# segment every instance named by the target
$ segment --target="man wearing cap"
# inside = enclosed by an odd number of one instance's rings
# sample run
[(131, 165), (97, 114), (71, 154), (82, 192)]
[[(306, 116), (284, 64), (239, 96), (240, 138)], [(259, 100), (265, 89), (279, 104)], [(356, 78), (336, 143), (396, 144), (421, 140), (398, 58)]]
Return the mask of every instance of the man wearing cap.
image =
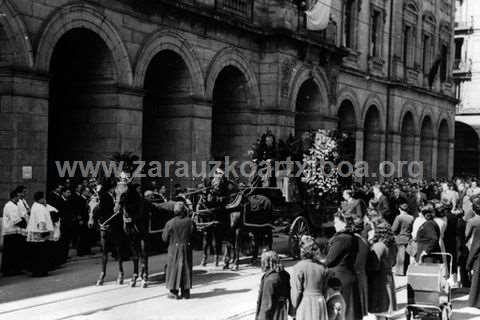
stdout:
[(408, 206), (406, 202), (402, 202), (399, 206), (399, 215), (395, 219), (392, 226), (392, 230), (395, 236), (396, 243), (397, 247), (397, 256), (395, 270), (395, 274), (398, 276), (405, 276), (406, 271), (408, 267), (409, 262), (409, 258), (407, 257), (406, 248), (412, 236), (412, 229), (414, 220), (413, 216), (408, 213)]
[(187, 216), (184, 202), (176, 202), (174, 206), (174, 211), (175, 217), (168, 221), (165, 226), (163, 232), (162, 237), (164, 241), (169, 243), (168, 252), (168, 260), (166, 274), (166, 285), (169, 292), (168, 298), (173, 299), (190, 299), (190, 290), (192, 286), (192, 247), (190, 242), (195, 228), (193, 220)]

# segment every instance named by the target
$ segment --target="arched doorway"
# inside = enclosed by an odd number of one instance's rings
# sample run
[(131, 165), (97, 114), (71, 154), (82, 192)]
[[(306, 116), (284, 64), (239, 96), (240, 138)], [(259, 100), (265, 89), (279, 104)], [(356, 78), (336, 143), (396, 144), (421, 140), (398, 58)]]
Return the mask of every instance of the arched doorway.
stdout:
[(438, 139), (437, 167), (437, 178), (448, 178), (449, 158), (449, 132), (448, 125), (446, 120), (442, 120), (439, 128)]
[(454, 172), (455, 176), (478, 176), (479, 172), (479, 160), (478, 149), (479, 139), (478, 134), (470, 125), (457, 121), (455, 123), (455, 165)]
[(255, 107), (254, 102), (254, 98), (250, 89), (246, 76), (235, 66), (227, 66), (218, 74), (213, 91), (212, 130), (212, 154), (215, 159), (223, 160), (226, 155), (232, 160), (246, 160), (249, 147), (257, 140), (256, 119), (257, 115), (251, 109)]
[(432, 179), (432, 164), (433, 142), (434, 138), (433, 127), (431, 119), (428, 116), (424, 118), (421, 129), (420, 144), (420, 160), (423, 166), (423, 176), (428, 179)]
[[(407, 112), (403, 118), (401, 129), (401, 150), (400, 157), (401, 161), (410, 163), (415, 160), (415, 135), (416, 135), (413, 115), (411, 112)], [(408, 169), (407, 171), (408, 164), (402, 166), (401, 171), (402, 177), (408, 177)]]
[[(351, 101), (345, 99), (341, 104), (338, 113), (338, 129), (345, 137), (345, 138), (342, 144), (341, 157), (343, 161), (348, 161), (351, 165), (355, 165), (356, 147), (356, 119), (354, 107)], [(351, 176), (343, 180), (344, 185), (348, 185), (353, 181)], [(345, 173), (347, 168), (340, 168)]]
[[(165, 50), (156, 54), (150, 62), (145, 73), (144, 84), (145, 95), (143, 103), (143, 143), (142, 150), (143, 160), (148, 162), (157, 161), (161, 163), (163, 172), (160, 183), (168, 185), (174, 182), (187, 185), (192, 181), (187, 177), (178, 177), (174, 175), (175, 166), (166, 167), (166, 161), (192, 161), (192, 136), (191, 121), (188, 116), (192, 105), (192, 79), (186, 63), (180, 55), (170, 50)], [(170, 185), (171, 190), (174, 185)]]
[(295, 105), (295, 133), (298, 137), (306, 131), (320, 129), (324, 127), (321, 116), (321, 110), (325, 107), (327, 103), (323, 97), (319, 87), (313, 79), (307, 79), (301, 86), (298, 92)]
[(368, 165), (368, 171), (369, 175), (366, 180), (372, 181), (376, 181), (378, 178), (379, 169), (381, 158), (381, 139), (382, 133), (380, 121), (380, 115), (377, 107), (372, 105), (369, 108), (365, 118), (364, 131), (364, 161), (366, 161)]
[(114, 88), (117, 81), (117, 74), (111, 52), (103, 40), (95, 32), (82, 28), (76, 28), (66, 32), (56, 44), (51, 58), (50, 69), (51, 76), (49, 98), (48, 171), (48, 185), (52, 184), (59, 178), (55, 163), (56, 161), (93, 160), (104, 160), (113, 152), (121, 151), (118, 138), (117, 123), (121, 121), (115, 108), (117, 104)]

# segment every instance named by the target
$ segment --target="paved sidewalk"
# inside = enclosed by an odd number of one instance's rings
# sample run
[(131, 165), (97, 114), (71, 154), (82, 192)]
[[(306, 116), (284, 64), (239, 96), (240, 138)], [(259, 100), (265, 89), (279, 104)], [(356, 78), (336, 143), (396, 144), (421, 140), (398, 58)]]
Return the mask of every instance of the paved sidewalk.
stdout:
[[(118, 286), (111, 282), (102, 287), (89, 286), (84, 288), (7, 303), (0, 305), (0, 319), (4, 320), (29, 319), (74, 319), (78, 320), (133, 319), (192, 320), (211, 320), (216, 319), (229, 320), (240, 319), (244, 320), (253, 319), (261, 272), (258, 268), (244, 266), (239, 272), (223, 271), (218, 268), (208, 267), (196, 267), (194, 271), (195, 284), (192, 293), (192, 299), (176, 301), (167, 299), (167, 291), (164, 286), (162, 274), (155, 276), (152, 284), (148, 289), (130, 288), (127, 280), (125, 285)], [(405, 278), (397, 278), (399, 304), (404, 306), (406, 301)], [(404, 311), (400, 311), (395, 314), (395, 318), (400, 318)]]

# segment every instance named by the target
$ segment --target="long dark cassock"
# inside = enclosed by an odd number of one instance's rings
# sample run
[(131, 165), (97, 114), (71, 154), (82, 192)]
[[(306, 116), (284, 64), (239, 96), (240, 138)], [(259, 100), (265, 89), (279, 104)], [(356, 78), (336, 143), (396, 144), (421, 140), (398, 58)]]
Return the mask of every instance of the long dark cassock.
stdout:
[(480, 308), (480, 216), (476, 215), (475, 217), (469, 220), (467, 224), (466, 233), (467, 239), (472, 238), (472, 243), (466, 266), (468, 271), (473, 271), (473, 273), (469, 295), (469, 306), (471, 307)]
[(193, 221), (188, 217), (176, 216), (167, 222), (164, 229), (162, 237), (165, 242), (169, 241), (168, 252), (168, 257), (166, 277), (166, 286), (168, 290), (191, 289), (192, 285), (192, 248), (190, 242), (195, 227)]

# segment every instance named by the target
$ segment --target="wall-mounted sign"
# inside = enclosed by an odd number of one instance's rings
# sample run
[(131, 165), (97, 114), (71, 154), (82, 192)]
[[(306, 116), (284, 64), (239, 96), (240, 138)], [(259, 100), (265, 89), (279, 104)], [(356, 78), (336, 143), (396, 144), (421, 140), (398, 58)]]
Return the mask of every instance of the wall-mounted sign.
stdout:
[(32, 166), (23, 166), (22, 169), (22, 179), (32, 179), (33, 177), (33, 173)]

